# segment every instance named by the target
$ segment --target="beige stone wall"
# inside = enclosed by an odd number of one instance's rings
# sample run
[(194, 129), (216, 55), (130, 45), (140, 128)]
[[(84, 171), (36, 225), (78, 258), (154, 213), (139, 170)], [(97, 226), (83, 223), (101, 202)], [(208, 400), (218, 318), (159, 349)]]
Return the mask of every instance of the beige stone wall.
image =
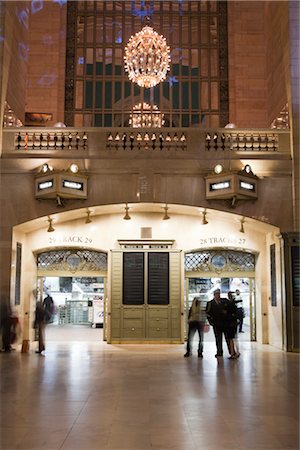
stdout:
[(290, 84), (289, 50), (288, 9), (288, 2), (282, 1), (268, 1), (265, 8), (266, 26), (267, 50), (266, 60), (267, 70), (267, 88), (268, 86), (267, 97), (268, 101), (267, 104), (268, 124), (269, 126), (278, 115), (288, 101), (288, 91)]
[(31, 16), (30, 22), (29, 43), (30, 49), (28, 63), (27, 90), (26, 101), (26, 112), (51, 113), (54, 118), (46, 125), (52, 125), (57, 122), (64, 122), (64, 92), (65, 70), (66, 32), (66, 5), (60, 6), (58, 2), (43, 1), (43, 8)]
[(267, 70), (266, 66), (267, 50), (267, 39), (265, 25), (265, 2), (261, 1), (228, 1), (228, 45), (229, 67), (229, 112), (230, 122), (234, 123), (239, 127), (268, 127), (267, 102)]
[(28, 1), (12, 1), (8, 2), (1, 2), (0, 10), (1, 38), (3, 41), (0, 46), (0, 83), (1, 89), (0, 93), (1, 105), (1, 110), (0, 119), (2, 125), (2, 121), (5, 99), (10, 106), (21, 121), (24, 122), (25, 104), (25, 95), (28, 53), (28, 40), (29, 20), (30, 10)]

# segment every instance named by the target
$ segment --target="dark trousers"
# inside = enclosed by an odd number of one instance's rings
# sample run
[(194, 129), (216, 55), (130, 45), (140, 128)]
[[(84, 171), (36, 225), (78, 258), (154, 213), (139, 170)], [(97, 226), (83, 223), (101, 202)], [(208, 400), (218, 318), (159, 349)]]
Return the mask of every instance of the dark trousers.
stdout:
[(189, 323), (188, 337), (187, 342), (187, 353), (191, 354), (192, 348), (192, 341), (197, 330), (198, 332), (199, 337), (198, 354), (202, 354), (203, 350), (203, 323), (196, 321), (194, 321)]
[(38, 342), (39, 346), (38, 348), (39, 352), (41, 352), (45, 350), (45, 324), (42, 322), (38, 324)]
[(239, 324), (239, 330), (237, 331), (242, 332), (243, 324), (244, 311), (243, 308), (238, 308), (237, 312), (238, 316)]
[(223, 354), (223, 333), (227, 344), (227, 345), (229, 353), (230, 353), (230, 341), (227, 330), (222, 327), (214, 325), (213, 328), (214, 333), (215, 337), (216, 344), (217, 350), (217, 355), (222, 356)]
[(11, 349), (11, 322), (10, 317), (6, 317), (3, 321), (2, 326), (2, 343), (4, 351), (9, 352)]

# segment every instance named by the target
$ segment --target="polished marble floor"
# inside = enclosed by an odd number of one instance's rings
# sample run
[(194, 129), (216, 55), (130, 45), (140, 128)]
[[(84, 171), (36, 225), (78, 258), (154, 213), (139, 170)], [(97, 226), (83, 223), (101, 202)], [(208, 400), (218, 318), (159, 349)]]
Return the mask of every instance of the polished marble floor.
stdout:
[(109, 345), (99, 339), (102, 330), (74, 328), (68, 330), (50, 326), (47, 331), (47, 346), (45, 356), (34, 354), (34, 343), (28, 354), (21, 354), (18, 350), (9, 354), (0, 353), (1, 375), (1, 450), (23, 449), (72, 450), (151, 450), (200, 450), (299, 450), (299, 356), (282, 352), (273, 348), (240, 340), (241, 358), (232, 362), (225, 356), (222, 360), (216, 359), (214, 341), (206, 339), (203, 361), (194, 355), (190, 358), (183, 358), (185, 345)]

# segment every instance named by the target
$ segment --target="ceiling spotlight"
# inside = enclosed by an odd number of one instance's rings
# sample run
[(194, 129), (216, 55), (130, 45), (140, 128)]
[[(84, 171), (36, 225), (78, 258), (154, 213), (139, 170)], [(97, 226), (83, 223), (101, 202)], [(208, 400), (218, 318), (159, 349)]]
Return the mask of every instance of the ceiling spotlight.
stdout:
[(244, 233), (245, 233), (244, 226), (245, 221), (245, 217), (243, 217), (240, 221), (240, 227), (239, 232)]
[(77, 165), (73, 163), (72, 165), (71, 163), (70, 170), (72, 173), (77, 173), (79, 169)]
[(167, 205), (167, 203), (164, 208), (164, 215), (162, 220), (166, 220), (170, 219), (169, 215), (168, 214), (168, 209), (169, 209)]
[(48, 232), (54, 232), (55, 230), (53, 226), (52, 225), (53, 220), (49, 215), (48, 217), (48, 221), (49, 225), (47, 231)]
[(125, 216), (124, 214), (123, 220), (131, 220), (131, 218), (129, 214), (129, 208), (127, 202), (125, 205)]
[(223, 169), (223, 166), (221, 164), (217, 164), (214, 168), (214, 172), (217, 174), (218, 174), (222, 173)]
[(208, 224), (208, 222), (206, 218), (207, 212), (205, 208), (202, 212), (202, 224), (204, 225)]
[(92, 219), (90, 218), (91, 212), (87, 207), (86, 213), (87, 215), (85, 222), (87, 224), (92, 222)]

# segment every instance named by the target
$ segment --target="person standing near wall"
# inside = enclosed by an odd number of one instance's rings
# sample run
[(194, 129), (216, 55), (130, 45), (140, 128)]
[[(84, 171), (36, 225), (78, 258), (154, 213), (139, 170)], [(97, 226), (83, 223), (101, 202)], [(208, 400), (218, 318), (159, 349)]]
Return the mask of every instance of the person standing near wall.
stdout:
[(188, 320), (189, 327), (188, 332), (187, 346), (187, 350), (184, 357), (189, 357), (192, 353), (192, 343), (194, 336), (197, 330), (199, 336), (198, 353), (198, 357), (203, 358), (203, 335), (204, 327), (206, 320), (206, 315), (205, 310), (201, 301), (199, 297), (194, 297), (191, 307), (189, 311)]
[(239, 323), (239, 330), (237, 330), (241, 333), (244, 333), (243, 329), (243, 321), (245, 314), (243, 306), (243, 299), (240, 293), (239, 289), (236, 289), (235, 294), (235, 300), (234, 300), (237, 307), (237, 315)]
[(234, 299), (233, 292), (229, 290), (228, 294), (228, 298), (229, 302), (227, 312), (227, 334), (230, 341), (230, 355), (231, 353), (230, 359), (235, 359), (239, 357), (240, 355), (238, 348), (237, 339), (237, 331), (238, 317), (237, 319), (238, 312)]
[(53, 322), (54, 306), (54, 302), (52, 297), (51, 297), (48, 293), (43, 302), (43, 306), (48, 313), (49, 315), (49, 323), (51, 323)]
[(214, 291), (214, 298), (207, 303), (206, 310), (207, 318), (209, 323), (213, 328), (216, 343), (217, 351), (215, 357), (223, 357), (223, 334), (224, 334), (228, 349), (230, 355), (230, 340), (228, 336), (227, 315), (229, 301), (225, 298), (221, 298), (220, 288)]
[(42, 302), (37, 302), (35, 314), (35, 318), (33, 326), (38, 332), (38, 350), (36, 350), (36, 353), (43, 354), (41, 353), (45, 351), (45, 327), (48, 322), (50, 317), (49, 313), (45, 307), (40, 303)]
[(9, 352), (12, 350), (11, 345), (11, 323), (10, 319), (11, 315), (11, 308), (9, 303), (2, 301), (1, 304), (0, 321), (2, 337), (2, 350), (5, 352)]

